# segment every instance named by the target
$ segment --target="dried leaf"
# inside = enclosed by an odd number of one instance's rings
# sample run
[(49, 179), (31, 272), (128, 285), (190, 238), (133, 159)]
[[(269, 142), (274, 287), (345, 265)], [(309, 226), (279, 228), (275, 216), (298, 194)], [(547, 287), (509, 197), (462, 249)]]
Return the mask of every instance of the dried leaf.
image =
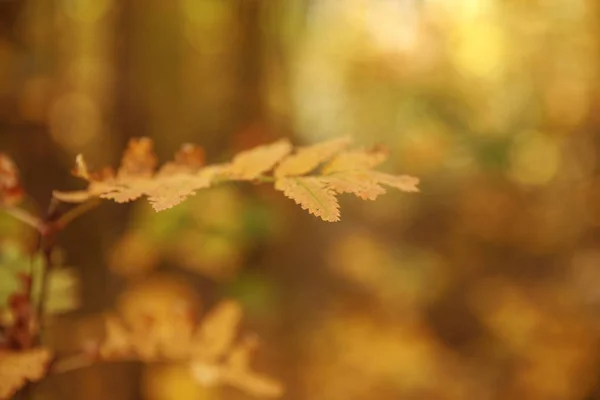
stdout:
[(0, 350), (0, 399), (7, 399), (11, 397), (29, 381), (34, 382), (41, 380), (46, 375), (48, 367), (52, 357), (51, 351), (45, 348), (37, 348), (19, 352)]
[(73, 175), (89, 181), (91, 179), (90, 176), (88, 167), (86, 162), (82, 154), (78, 154), (76, 157), (76, 163), (75, 167), (72, 172)]
[(241, 307), (235, 301), (223, 301), (218, 305), (205, 317), (200, 326), (193, 339), (192, 350), (192, 357), (196, 360), (200, 360), (206, 362), (213, 362), (217, 360), (225, 354), (233, 344), (242, 315)]
[(143, 177), (148, 178), (152, 176), (157, 164), (157, 159), (154, 153), (152, 140), (146, 137), (140, 138), (133, 138), (130, 140), (121, 160), (121, 164), (117, 173), (117, 178), (122, 179), (139, 178)]
[(322, 177), (322, 180), (328, 188), (332, 189), (337, 193), (351, 193), (364, 200), (375, 200), (379, 195), (387, 193), (385, 189), (379, 185), (379, 182), (373, 174), (374, 171), (367, 170), (365, 171), (351, 171), (339, 173), (329, 176)]
[(131, 356), (133, 352), (131, 341), (131, 336), (121, 321), (115, 315), (107, 315), (105, 321), (105, 337), (100, 346), (99, 353), (100, 357), (106, 360), (125, 359)]
[[(233, 180), (257, 180), (274, 168), (275, 188), (310, 212), (326, 221), (339, 221), (339, 209), (336, 194), (351, 193), (362, 199), (374, 199), (385, 192), (384, 185), (408, 192), (417, 192), (418, 179), (407, 175), (397, 176), (371, 170), (387, 158), (388, 151), (381, 147), (344, 151), (350, 142), (349, 138), (336, 139), (298, 149), (295, 154), (289, 155), (292, 145), (285, 139), (272, 144), (258, 147), (238, 154), (231, 163), (200, 168), (204, 162), (203, 150), (199, 147), (187, 144), (182, 147), (175, 157), (175, 161), (168, 162), (155, 174), (156, 161), (150, 138), (132, 139), (124, 156), (116, 176), (109, 170), (101, 174), (90, 173), (82, 157), (78, 157), (75, 174), (89, 181), (88, 191), (66, 192), (55, 192), (54, 196), (61, 201), (77, 203), (96, 196), (122, 203), (132, 201), (146, 195), (155, 211), (161, 211), (179, 204), (198, 190), (210, 187), (216, 183)], [(322, 170), (322, 174), (313, 176), (302, 176), (312, 171), (334, 157)]]
[(288, 140), (282, 139), (272, 144), (261, 146), (239, 153), (233, 160), (226, 170), (227, 174), (231, 179), (244, 180), (252, 180), (257, 178), (264, 173), (270, 170), (284, 157), (292, 151), (292, 146)]
[(54, 315), (71, 311), (78, 308), (81, 303), (81, 295), (80, 278), (74, 268), (59, 268), (49, 271), (48, 281), (47, 296), (46, 313)]
[(173, 360), (184, 359), (189, 353), (191, 340), (196, 324), (196, 317), (198, 305), (197, 293), (190, 287), (187, 281), (173, 278), (168, 275), (158, 275), (136, 283), (120, 297), (118, 304), (119, 314), (128, 333), (133, 354), (137, 358), (145, 361), (162, 360)]
[(346, 137), (345, 138), (335, 139), (303, 148), (298, 149), (296, 153), (285, 158), (275, 170), (274, 175), (278, 178), (289, 176), (296, 176), (305, 174), (313, 170), (322, 163), (326, 161), (344, 148), (352, 141)]
[(214, 179), (223, 168), (219, 166), (201, 168), (204, 162), (203, 148), (189, 144), (184, 144), (176, 154), (174, 161), (165, 164), (158, 173), (154, 175), (154, 171), (157, 163), (153, 150), (153, 145), (151, 140), (147, 138), (133, 138), (124, 154), (116, 177), (106, 168), (102, 174), (90, 173), (83, 157), (78, 155), (76, 162), (75, 175), (87, 180), (89, 184), (87, 191), (64, 192), (56, 191), (52, 194), (59, 200), (70, 203), (80, 203), (94, 197), (99, 197), (121, 203), (131, 202), (143, 196), (147, 196), (150, 203), (156, 211), (162, 211), (180, 203), (200, 189), (209, 187)]
[(203, 148), (199, 146), (189, 143), (183, 144), (175, 155), (174, 161), (165, 163), (157, 174), (157, 176), (172, 175), (178, 173), (194, 173), (204, 166), (205, 157)]
[(316, 216), (320, 217), (325, 221), (334, 222), (340, 219), (339, 207), (335, 193), (327, 184), (323, 179), (315, 177), (298, 177), (296, 178), (290, 177), (277, 179), (275, 183), (275, 189), (283, 192), (285, 196), (293, 200), (303, 208)]
[(192, 173), (188, 173), (182, 172), (171, 175), (164, 175), (160, 178), (156, 179), (153, 187), (148, 189), (144, 194), (146, 194), (150, 203), (156, 212), (171, 208), (180, 203), (190, 196), (195, 195), (197, 190), (210, 187), (215, 179), (224, 171), (222, 166), (215, 165), (203, 168), (196, 172)]
[(191, 143), (184, 143), (178, 151), (175, 156), (175, 164), (182, 167), (186, 167), (192, 169), (198, 169), (204, 166), (205, 162), (205, 156), (204, 149), (201, 147)]
[(212, 387), (223, 384), (223, 366), (216, 364), (210, 364), (203, 361), (199, 361), (193, 360), (190, 364), (190, 369), (192, 377), (199, 383), (204, 386), (208, 387)]
[(389, 151), (381, 146), (376, 146), (370, 149), (365, 148), (345, 151), (334, 157), (322, 170), (323, 174), (331, 174), (337, 172), (342, 172), (356, 170), (362, 170), (371, 169), (383, 163), (389, 157)]
[(250, 369), (250, 361), (251, 357), (258, 345), (258, 341), (256, 337), (250, 336), (238, 343), (229, 353), (224, 371), (224, 376), (223, 380), (227, 383), (257, 397), (267, 397), (271, 398), (283, 395), (283, 386), (278, 382), (265, 376), (256, 373)]
[(23, 196), (23, 190), (20, 182), (18, 169), (16, 167), (14, 163), (7, 155), (0, 153), (0, 205), (9, 206), (13, 206), (20, 202)]
[(418, 183), (419, 185), (419, 179), (415, 177), (407, 175), (393, 175), (376, 171), (373, 171), (374, 176), (379, 183), (407, 192), (419, 192)]

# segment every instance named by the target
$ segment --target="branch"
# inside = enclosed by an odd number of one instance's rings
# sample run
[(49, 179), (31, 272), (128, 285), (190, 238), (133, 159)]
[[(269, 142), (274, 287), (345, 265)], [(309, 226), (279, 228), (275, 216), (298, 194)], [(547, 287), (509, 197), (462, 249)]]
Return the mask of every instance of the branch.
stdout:
[(3, 207), (2, 210), (14, 218), (37, 230), (40, 234), (44, 234), (46, 227), (43, 221), (31, 214), (27, 211), (20, 208), (14, 207)]

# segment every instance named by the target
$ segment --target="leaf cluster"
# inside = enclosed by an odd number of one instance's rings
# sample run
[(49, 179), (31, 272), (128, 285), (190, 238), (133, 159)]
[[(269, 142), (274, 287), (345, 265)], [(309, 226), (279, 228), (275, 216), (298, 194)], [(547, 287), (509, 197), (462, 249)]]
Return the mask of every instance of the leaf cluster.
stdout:
[(74, 174), (88, 182), (87, 190), (66, 192), (56, 191), (53, 196), (62, 201), (76, 203), (98, 197), (124, 204), (145, 196), (156, 211), (161, 211), (177, 205), (200, 190), (222, 183), (232, 181), (273, 182), (276, 189), (308, 211), (326, 221), (339, 221), (340, 215), (337, 194), (350, 193), (364, 200), (374, 200), (386, 191), (385, 186), (408, 192), (418, 192), (418, 179), (407, 175), (393, 175), (373, 170), (387, 159), (388, 152), (381, 147), (348, 149), (350, 142), (348, 138), (336, 139), (296, 149), (285, 139), (238, 153), (229, 163), (205, 166), (202, 148), (187, 143), (177, 152), (173, 161), (168, 162), (157, 170), (157, 158), (154, 153), (152, 140), (145, 138), (135, 138), (130, 141), (117, 172), (107, 167), (99, 172), (90, 172), (82, 155), (77, 156)]
[[(172, 160), (159, 167), (150, 138), (134, 138), (129, 142), (116, 171), (108, 167), (92, 172), (82, 155), (77, 156), (73, 174), (87, 182), (86, 189), (75, 191), (55, 191), (46, 217), (41, 219), (18, 207), (24, 196), (17, 168), (9, 157), (0, 153), (0, 209), (35, 229), (39, 234), (39, 254), (32, 259), (27, 273), (1, 265), (0, 276), (9, 277), (1, 280), (0, 292), (0, 330), (0, 399), (10, 397), (29, 382), (39, 381), (51, 372), (62, 372), (73, 360), (59, 358), (51, 349), (40, 344), (42, 322), (53, 309), (67, 310), (75, 304), (76, 279), (71, 271), (53, 268), (52, 257), (56, 234), (74, 220), (98, 204), (97, 198), (125, 204), (145, 196), (155, 211), (162, 211), (176, 206), (200, 190), (229, 182), (272, 183), (276, 189), (312, 214), (330, 222), (340, 220), (338, 195), (348, 193), (364, 200), (374, 200), (390, 187), (406, 192), (418, 192), (418, 179), (407, 175), (394, 175), (374, 170), (389, 157), (387, 150), (379, 146), (368, 148), (349, 148), (351, 142), (347, 137), (296, 148), (286, 139), (240, 152), (227, 163), (205, 165), (203, 148), (187, 143), (179, 149)], [(81, 354), (85, 362), (135, 360), (146, 362), (165, 361), (186, 363), (197, 380), (206, 385), (230, 384), (257, 396), (276, 397), (282, 393), (282, 387), (276, 382), (253, 371), (250, 367), (250, 357), (258, 342), (252, 337), (237, 338), (242, 311), (235, 301), (222, 301), (197, 324), (190, 311), (167, 312), (158, 318), (138, 308), (129, 316), (110, 312), (106, 317), (106, 335), (94, 352)], [(66, 302), (53, 306), (48, 304), (53, 292), (62, 292)], [(63, 203), (74, 204), (63, 214), (57, 210)]]

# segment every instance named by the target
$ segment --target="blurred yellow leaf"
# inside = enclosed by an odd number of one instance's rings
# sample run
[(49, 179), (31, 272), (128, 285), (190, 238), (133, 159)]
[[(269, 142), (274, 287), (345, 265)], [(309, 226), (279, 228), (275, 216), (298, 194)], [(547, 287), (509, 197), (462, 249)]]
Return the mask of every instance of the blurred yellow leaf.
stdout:
[(11, 397), (29, 381), (34, 382), (41, 380), (46, 374), (52, 355), (51, 351), (45, 348), (36, 348), (19, 352), (4, 350), (0, 350), (0, 399), (7, 399)]

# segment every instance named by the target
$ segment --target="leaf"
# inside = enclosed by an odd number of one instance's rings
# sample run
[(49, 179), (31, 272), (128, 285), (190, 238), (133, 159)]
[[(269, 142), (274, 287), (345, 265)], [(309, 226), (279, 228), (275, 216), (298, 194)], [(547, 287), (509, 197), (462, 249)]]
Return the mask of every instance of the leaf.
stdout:
[(74, 268), (59, 268), (48, 271), (48, 287), (46, 312), (53, 315), (68, 312), (77, 309), (81, 303), (81, 296), (80, 279)]
[(142, 177), (148, 178), (152, 176), (157, 164), (157, 159), (153, 149), (153, 141), (149, 138), (143, 137), (141, 138), (133, 138), (130, 140), (121, 160), (121, 164), (117, 173), (117, 178), (122, 179), (128, 179), (132, 178), (136, 179)]
[(349, 150), (341, 153), (334, 157), (322, 170), (323, 174), (331, 174), (337, 172), (343, 172), (347, 171), (371, 169), (383, 163), (389, 156), (389, 151), (381, 146), (376, 146), (370, 149), (362, 148), (364, 149)]
[(403, 175), (397, 176), (371, 170), (349, 170), (344, 172), (340, 172), (325, 176), (322, 179), (326, 186), (332, 189), (337, 193), (351, 193), (364, 200), (375, 200), (379, 195), (387, 193), (381, 185), (385, 185), (399, 189), (406, 192), (418, 192), (419, 190), (417, 186), (420, 181), (416, 178), (411, 176)]
[(159, 176), (170, 175), (183, 172), (192, 173), (197, 171), (204, 166), (204, 151), (202, 147), (189, 143), (185, 143), (180, 148), (175, 155), (174, 161), (168, 162), (162, 166), (157, 175)]
[(91, 179), (87, 164), (82, 154), (78, 154), (76, 157), (76, 165), (72, 172), (73, 176), (79, 177), (86, 180), (91, 180)]
[(335, 193), (326, 183), (322, 178), (312, 177), (290, 177), (277, 179), (275, 183), (275, 189), (283, 192), (285, 196), (293, 200), (303, 208), (312, 214), (321, 218), (325, 221), (334, 222), (340, 219), (339, 207)]
[(204, 149), (201, 147), (191, 143), (184, 143), (177, 152), (175, 156), (175, 165), (181, 167), (185, 167), (191, 169), (198, 169), (204, 166), (205, 162), (205, 156)]
[(296, 153), (285, 158), (275, 170), (274, 175), (278, 178), (289, 176), (296, 176), (305, 174), (313, 170), (323, 162), (326, 161), (334, 155), (345, 148), (351, 141), (348, 137), (335, 139), (298, 149)]
[[(55, 192), (53, 196), (62, 201), (76, 203), (97, 197), (124, 203), (146, 196), (155, 211), (161, 211), (179, 204), (198, 190), (208, 188), (217, 183), (234, 180), (243, 181), (255, 180), (262, 181), (275, 181), (275, 188), (310, 212), (326, 221), (339, 221), (339, 209), (336, 194), (351, 193), (364, 200), (373, 200), (386, 192), (384, 185), (408, 192), (418, 192), (418, 179), (407, 175), (396, 176), (372, 170), (388, 157), (388, 151), (380, 146), (351, 150), (345, 150), (350, 142), (349, 138), (335, 139), (298, 149), (295, 153), (290, 155), (292, 148), (288, 140), (282, 140), (239, 153), (230, 163), (204, 167), (204, 152), (200, 147), (186, 144), (177, 153), (174, 160), (165, 164), (155, 174), (156, 160), (150, 138), (131, 139), (116, 175), (109, 168), (100, 173), (90, 173), (83, 157), (78, 156), (74, 174), (85, 179), (90, 183), (86, 191)], [(319, 174), (304, 176), (328, 161)], [(264, 175), (272, 171), (274, 177)]]
[(258, 397), (266, 397), (270, 398), (279, 397), (283, 394), (283, 388), (280, 383), (268, 377), (258, 374), (250, 369), (250, 359), (259, 342), (253, 337), (247, 337), (235, 346), (229, 354), (226, 363), (227, 367), (224, 372), (223, 381), (252, 395)]
[(341, 173), (337, 173), (333, 175), (324, 177), (322, 179), (326, 186), (331, 189), (340, 194), (345, 193), (351, 193), (364, 200), (375, 200), (379, 195), (387, 193), (385, 189), (379, 185), (379, 182), (373, 174), (374, 171), (365, 170), (367, 171), (350, 171)]
[(121, 321), (115, 315), (107, 315), (105, 319), (105, 337), (100, 346), (99, 353), (100, 357), (105, 360), (121, 360), (129, 358), (133, 353), (130, 334)]
[[(236, 338), (242, 315), (242, 310), (236, 302), (228, 300), (220, 303), (209, 312), (197, 327), (193, 335), (189, 334), (187, 327), (178, 323), (179, 317), (173, 318), (172, 314), (179, 312), (168, 305), (162, 311), (156, 310), (151, 314), (150, 310), (160, 306), (156, 304), (122, 304), (119, 318), (112, 314), (106, 316), (106, 335), (99, 348), (100, 359), (112, 361), (125, 360), (139, 360), (144, 362), (185, 361), (189, 365), (191, 373), (197, 382), (206, 386), (229, 384), (254, 395), (265, 397), (276, 397), (283, 391), (279, 383), (267, 377), (257, 374), (250, 369), (250, 357), (258, 341), (251, 337), (236, 343)], [(144, 289), (145, 296), (152, 295), (143, 302), (155, 303), (160, 294)], [(127, 303), (140, 300), (139, 296), (143, 293), (138, 291)], [(166, 319), (161, 323), (156, 317)], [(180, 308), (180, 302), (172, 303)]]
[(153, 187), (143, 193), (148, 196), (148, 200), (155, 211), (161, 211), (172, 207), (179, 204), (190, 196), (195, 195), (197, 190), (207, 188), (211, 186), (214, 180), (222, 171), (222, 167), (218, 166), (209, 166), (198, 171), (192, 174), (182, 172), (171, 175), (167, 175), (156, 179)]
[(29, 381), (34, 382), (41, 380), (46, 375), (48, 367), (52, 357), (51, 350), (42, 347), (19, 352), (0, 350), (0, 399), (7, 399), (11, 397)]
[(210, 312), (204, 319), (201, 324), (192, 341), (192, 357), (197, 360), (201, 360), (205, 362), (213, 362), (217, 360), (227, 352), (233, 343), (241, 320), (242, 314), (240, 306), (234, 301), (223, 301)]
[(185, 358), (189, 351), (192, 336), (196, 326), (197, 300), (196, 292), (192, 289), (187, 281), (160, 274), (138, 282), (132, 283), (131, 287), (121, 295), (118, 304), (119, 316), (129, 339), (132, 354), (135, 358), (146, 361), (163, 360), (179, 360)]
[(23, 190), (20, 181), (18, 169), (10, 157), (4, 154), (0, 153), (0, 205), (7, 206), (13, 206), (19, 203), (23, 197)]
[(121, 203), (133, 201), (143, 196), (147, 196), (150, 203), (156, 211), (162, 211), (180, 203), (200, 189), (207, 188), (222, 170), (222, 166), (214, 166), (201, 168), (204, 162), (203, 150), (197, 146), (186, 144), (176, 153), (174, 161), (165, 164), (157, 174), (153, 175), (156, 165), (156, 158), (153, 152), (151, 140), (147, 138), (131, 139), (115, 178), (108, 168), (101, 174), (90, 173), (84, 159), (81, 155), (77, 157), (74, 174), (89, 181), (89, 185), (87, 191), (61, 192), (56, 190), (53, 194), (58, 200), (70, 203), (78, 203), (86, 201), (94, 197), (99, 197)]
[(415, 177), (407, 175), (393, 175), (376, 171), (372, 171), (375, 177), (379, 183), (407, 192), (419, 192), (420, 190), (417, 186), (419, 183), (419, 179)]
[(282, 139), (272, 144), (261, 146), (242, 152), (237, 155), (226, 169), (227, 176), (232, 179), (243, 180), (252, 180), (257, 178), (264, 173), (270, 170), (284, 157), (292, 151), (292, 146), (288, 140)]

